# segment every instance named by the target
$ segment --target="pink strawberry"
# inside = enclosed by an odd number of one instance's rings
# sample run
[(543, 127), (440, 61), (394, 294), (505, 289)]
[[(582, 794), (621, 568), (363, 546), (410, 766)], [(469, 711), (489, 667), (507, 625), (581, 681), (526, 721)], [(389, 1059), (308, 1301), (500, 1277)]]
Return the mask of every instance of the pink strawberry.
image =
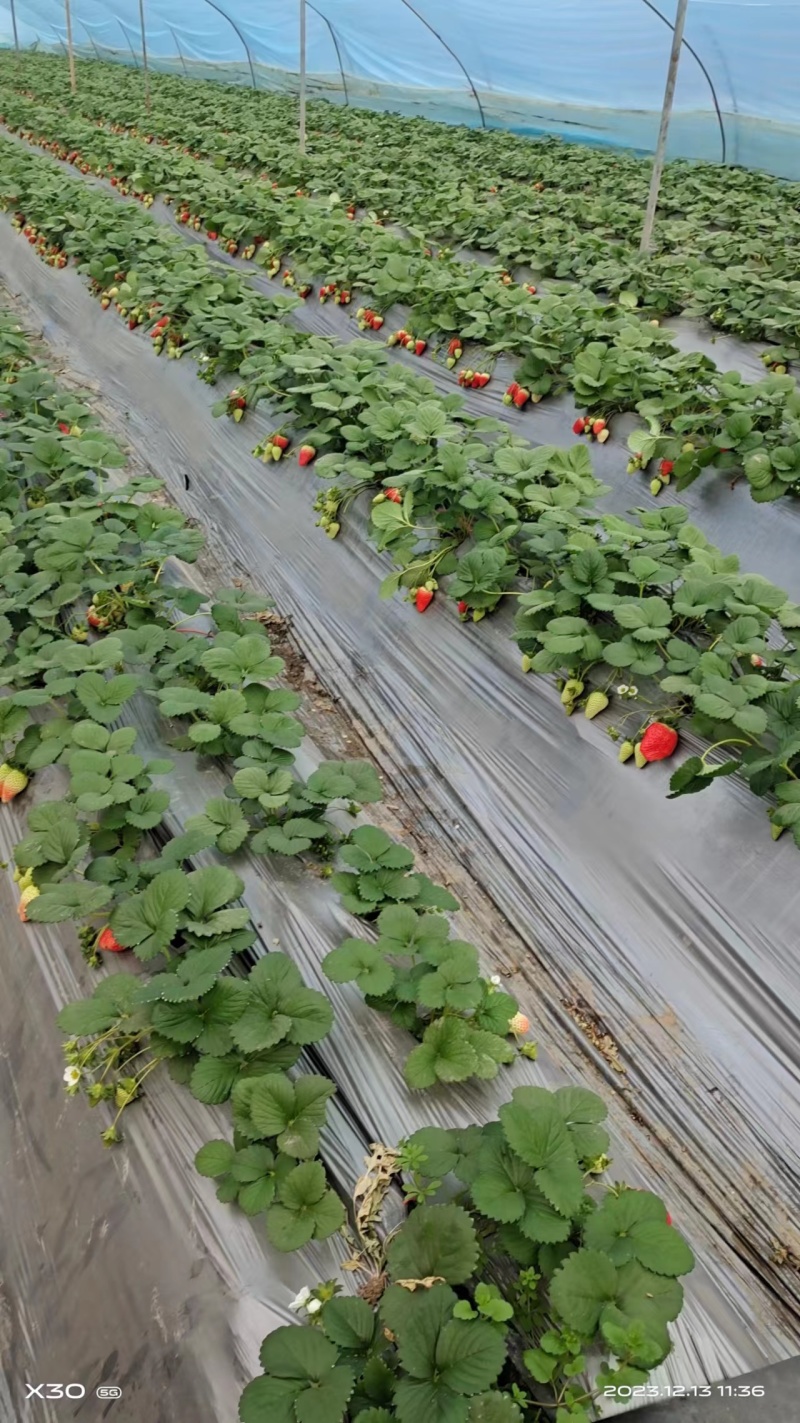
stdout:
[(35, 885), (31, 885), (22, 891), (18, 905), (18, 916), (22, 923), (28, 922), (27, 908), (28, 904), (40, 894), (40, 890)]
[(25, 772), (9, 767), (0, 785), (0, 802), (7, 804), (18, 796), (26, 788), (29, 779)]

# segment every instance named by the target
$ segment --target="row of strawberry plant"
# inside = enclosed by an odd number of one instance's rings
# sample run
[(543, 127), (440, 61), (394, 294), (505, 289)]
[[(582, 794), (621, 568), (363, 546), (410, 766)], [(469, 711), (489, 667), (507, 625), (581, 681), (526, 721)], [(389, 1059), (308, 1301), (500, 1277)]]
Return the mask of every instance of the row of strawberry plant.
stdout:
[[(83, 401), (59, 392), (46, 370), (30, 360), (11, 321), (0, 327), (0, 401), (8, 460), (2, 474), (3, 645), (0, 735), (7, 760), (0, 770), (2, 801), (11, 803), (46, 766), (62, 766), (68, 782), (61, 798), (43, 800), (31, 810), (15, 856), (22, 922), (54, 924), (88, 920), (80, 934), (88, 960), (130, 948), (142, 963), (160, 968), (152, 977), (117, 975), (102, 980), (89, 999), (66, 1006), (58, 1022), (67, 1033), (65, 1082), (71, 1095), (83, 1090), (90, 1104), (113, 1102), (117, 1114), (101, 1135), (109, 1146), (119, 1139), (118, 1118), (165, 1059), (201, 1102), (224, 1102), (240, 1077), (266, 1097), (302, 1103), (294, 1128), (259, 1132), (278, 1148), (286, 1193), (309, 1174), (325, 1179), (317, 1154), (319, 1129), (334, 1085), (325, 1078), (305, 1075), (291, 1084), (285, 1074), (306, 1046), (326, 1036), (333, 1018), (325, 996), (304, 986), (295, 965), (282, 953), (263, 957), (246, 977), (225, 974), (256, 941), (238, 875), (220, 863), (192, 870), (191, 859), (211, 847), (233, 849), (250, 831), (237, 801), (211, 800), (201, 815), (155, 854), (151, 836), (162, 829), (171, 795), (154, 783), (170, 773), (172, 761), (138, 756), (134, 726), (113, 728), (135, 696), (175, 697), (194, 673), (221, 736), (225, 717), (250, 716), (245, 764), (263, 767), (291, 760), (282, 743), (298, 744), (302, 731), (285, 713), (287, 693), (265, 684), (281, 670), (260, 623), (249, 621), (264, 601), (230, 589), (213, 598), (209, 635), (193, 634), (173, 621), (195, 615), (204, 598), (192, 589), (169, 586), (160, 577), (166, 558), (194, 562), (203, 542), (179, 514), (146, 497), (159, 491), (159, 481), (139, 477), (103, 494), (102, 476), (125, 463), (118, 448), (96, 425)], [(364, 777), (360, 765), (321, 767), (318, 787), (293, 783), (275, 798), (280, 807), (304, 804), (315, 834), (327, 835), (317, 820), (333, 798), (324, 777)], [(293, 1249), (297, 1232), (281, 1189), (267, 1219), (268, 1234), (279, 1249)], [(344, 1223), (343, 1205), (327, 1184), (319, 1198), (317, 1234), (324, 1238)], [(191, 727), (175, 747), (196, 748), (204, 743)], [(269, 1206), (254, 1190), (244, 1198), (253, 1211)]]
[[(300, 429), (315, 430), (306, 452), (335, 445), (318, 463), (319, 471), (342, 481), (320, 497), (321, 523), (335, 535), (345, 503), (363, 488), (379, 486), (372, 516), (380, 547), (390, 549), (400, 569), (385, 580), (384, 593), (408, 587), (420, 611), (429, 606), (440, 576), (454, 575), (448, 590), (463, 617), (481, 618), (506, 596), (520, 597), (518, 628), (525, 668), (558, 674), (567, 711), (583, 704), (590, 717), (605, 709), (619, 673), (631, 679), (616, 685), (623, 718), (610, 732), (621, 741), (621, 756), (652, 760), (654, 722), (657, 757), (676, 749), (676, 728), (688, 714), (712, 746), (676, 772), (672, 792), (699, 791), (721, 774), (742, 773), (758, 795), (777, 795), (782, 804), (769, 810), (774, 834), (795, 823), (795, 651), (787, 636), (777, 645), (767, 635), (773, 616), (790, 635), (798, 616), (796, 606), (766, 580), (739, 574), (736, 561), (715, 551), (677, 508), (640, 516), (638, 524), (598, 515), (592, 506), (598, 487), (585, 448), (533, 450), (497, 423), (465, 416), (457, 396), (438, 400), (425, 382), (387, 364), (382, 353), (368, 346), (341, 347), (272, 322), (238, 368), (246, 383), (220, 406), (239, 414), (263, 395)], [(101, 194), (77, 193), (95, 221), (70, 228), (68, 239), (92, 271), (109, 272), (122, 256), (96, 256), (101, 221), (115, 237), (145, 229), (139, 248), (156, 241), (146, 215), (121, 211)], [(130, 321), (149, 320), (158, 337), (164, 330), (153, 306), (176, 295), (165, 255), (175, 262), (179, 243), (160, 235), (157, 271), (131, 274), (116, 296), (141, 302)], [(15, 152), (8, 161), (28, 177), (29, 191), (47, 214), (65, 178), (39, 160)], [(219, 324), (193, 299), (186, 344), (200, 352)], [(187, 298), (186, 271), (207, 291), (207, 260), (197, 252), (181, 257), (179, 291)], [(289, 437), (278, 433), (260, 446), (265, 456), (282, 455)], [(230, 345), (242, 350), (230, 304), (225, 307)], [(709, 759), (717, 744), (734, 748), (721, 766)], [(45, 222), (66, 240), (66, 219), (46, 215)], [(521, 595), (515, 585), (521, 576), (541, 585)], [(167, 330), (183, 333), (183, 314), (174, 315)], [(655, 678), (655, 690), (637, 687), (636, 679)], [(239, 283), (244, 301), (260, 302)]]
[[(507, 273), (460, 261), (365, 224), (353, 228), (344, 212), (297, 197), (279, 197), (257, 180), (243, 185), (190, 158), (154, 154), (145, 160), (141, 144), (98, 132), (80, 121), (65, 133), (63, 115), (6, 98), (2, 101), (10, 127), (82, 168), (112, 179), (126, 193), (133, 188), (147, 205), (159, 188), (177, 203), (180, 219), (202, 226), (228, 250), (241, 251), (277, 273), (287, 243), (309, 263), (306, 271), (284, 272), (284, 283), (305, 298), (312, 294), (314, 274), (326, 271), (319, 298), (351, 301), (355, 289), (387, 311), (401, 301), (410, 304), (411, 316), (399, 337), (405, 346), (424, 352), (430, 339), (444, 352), (463, 354), (468, 340), (486, 341), (492, 360), (503, 351), (517, 354), (521, 362), (505, 399), (521, 407), (568, 388), (588, 413), (576, 422), (575, 432), (606, 440), (611, 416), (634, 409), (647, 423), (629, 436), (629, 473), (648, 469), (652, 493), (658, 494), (673, 475), (682, 490), (708, 469), (745, 475), (756, 503), (797, 493), (800, 483), (800, 401), (794, 379), (777, 371), (754, 383), (745, 382), (735, 373), (721, 373), (708, 356), (679, 353), (659, 325), (644, 321), (629, 307), (577, 289), (537, 297), (530, 284), (512, 282)], [(359, 307), (360, 325), (380, 328), (385, 318), (371, 308)], [(489, 376), (462, 366), (459, 382), (479, 388)]]
[[(359, 826), (340, 853), (346, 868), (332, 874), (332, 883), (349, 912), (370, 919), (380, 914), (381, 928), (392, 935), (392, 952), (406, 961), (406, 968), (366, 971), (366, 950), (352, 963), (344, 950), (334, 951), (328, 968), (341, 981), (360, 976), (362, 984), (385, 995), (397, 977), (396, 996), (404, 983), (403, 1007), (392, 1001), (394, 1015), (423, 1039), (405, 1066), (410, 1084), (421, 1088), (440, 1078), (495, 1076), (499, 1065), (514, 1060), (515, 1050), (506, 1039), (518, 1008), (515, 1000), (481, 977), (475, 948), (451, 937), (445, 921), (438, 918), (428, 938), (423, 931), (426, 911), (456, 909), (455, 899), (413, 869), (414, 856), (376, 827)], [(237, 767), (231, 795), (242, 804), (217, 803), (203, 828), (208, 833), (216, 829), (216, 848), (229, 852), (248, 840), (255, 853), (301, 854), (314, 846), (329, 853), (333, 832), (315, 821), (331, 795), (374, 799), (378, 787), (367, 777), (318, 773), (301, 792), (283, 767), (302, 738), (302, 726), (289, 715), (299, 701), (294, 693), (273, 691), (263, 697), (254, 691), (244, 700), (248, 678), (266, 677), (281, 664), (251, 635), (246, 637), (233, 617), (241, 639), (223, 654), (206, 649), (203, 640), (179, 640), (180, 663), (172, 646), (164, 662), (166, 678), (174, 679), (179, 664), (182, 684), (157, 694), (159, 709), (166, 718), (192, 718), (179, 745), (203, 748), (204, 754), (230, 757)], [(105, 630), (118, 622), (128, 604), (117, 590), (103, 589), (93, 605), (92, 621)], [(128, 650), (135, 659), (159, 661), (164, 654), (161, 636), (146, 639), (141, 633)], [(24, 740), (16, 755), (21, 768), (32, 769)], [(221, 681), (226, 691), (212, 694), (208, 685), (209, 674)], [(105, 657), (119, 652), (115, 636)], [(52, 740), (47, 747), (54, 757), (61, 748)], [(119, 686), (130, 693), (132, 683), (124, 680)]]
[[(279, 1250), (296, 1249), (341, 1230), (346, 1216), (316, 1154), (333, 1083), (318, 1076), (287, 1077), (304, 1046), (324, 1038), (333, 1017), (324, 996), (306, 987), (287, 956), (270, 952), (245, 977), (225, 972), (255, 941), (238, 876), (222, 865), (186, 871), (192, 857), (212, 847), (231, 854), (246, 841), (259, 818), (251, 849), (286, 853), (332, 834), (321, 813), (341, 797), (378, 798), (374, 773), (360, 763), (329, 764), (301, 783), (288, 769), (298, 737), (295, 694), (267, 685), (281, 670), (259, 620), (264, 601), (242, 591), (216, 595), (205, 635), (174, 623), (199, 614), (203, 596), (162, 581), (166, 558), (195, 559), (201, 542), (177, 513), (152, 500), (159, 482), (140, 478), (103, 493), (104, 473), (125, 462), (80, 400), (59, 393), (47, 372), (31, 360), (17, 327), (0, 321), (0, 399), (8, 451), (2, 482), (3, 664), (2, 737), (15, 750), (1, 777), (6, 804), (26, 789), (26, 775), (58, 763), (70, 774), (66, 796), (35, 806), (16, 854), (22, 918), (32, 924), (101, 917), (105, 924), (82, 931), (89, 957), (130, 947), (143, 963), (161, 967), (151, 978), (118, 974), (102, 979), (90, 998), (63, 1009), (69, 1093), (84, 1089), (91, 1105), (111, 1098), (120, 1115), (164, 1058), (203, 1102), (233, 1101), (234, 1139), (201, 1147), (197, 1169), (219, 1180), (219, 1198), (265, 1219), (269, 1238)], [(523, 1088), (489, 1127), (461, 1132), (426, 1129), (385, 1157), (378, 1194), (406, 1175), (408, 1200), (420, 1203), (387, 1246), (374, 1211), (357, 1213), (359, 1266), (370, 1269), (363, 1300), (338, 1299), (332, 1282), (300, 1300), (314, 1324), (271, 1334), (261, 1351), (266, 1374), (244, 1390), (243, 1423), (274, 1423), (277, 1407), (294, 1423), (328, 1423), (371, 1407), (383, 1418), (420, 1423), (431, 1398), (471, 1419), (515, 1423), (528, 1400), (508, 1362), (507, 1321), (530, 1343), (522, 1368), (572, 1420), (588, 1419), (593, 1395), (637, 1386), (670, 1349), (668, 1326), (683, 1306), (678, 1277), (692, 1269), (692, 1255), (657, 1196), (598, 1184), (608, 1164), (604, 1106), (590, 1091)], [(234, 760), (233, 796), (213, 801), (157, 854), (145, 852), (146, 837), (162, 825), (170, 793), (152, 788), (171, 763), (136, 756), (134, 727), (110, 728), (142, 691), (155, 699), (165, 717), (193, 718), (174, 746)], [(385, 897), (408, 860), (375, 866), (376, 845), (357, 830), (349, 839), (361, 889), (375, 876)], [(405, 900), (422, 926), (441, 926), (433, 887), (418, 876)], [(429, 961), (447, 985), (446, 935), (430, 928), (437, 945)], [(483, 1275), (512, 1270), (511, 1303)], [(583, 1383), (589, 1348), (614, 1358)], [(66, 623), (91, 595), (85, 623)], [(448, 1178), (468, 1188), (449, 1204)], [(108, 1144), (118, 1139), (117, 1121), (102, 1134)]]
[[(765, 335), (796, 348), (798, 339), (798, 290), (791, 258), (791, 235), (797, 225), (797, 186), (762, 174), (698, 163), (674, 162), (666, 165), (654, 255), (643, 259), (637, 250), (650, 173), (646, 160), (549, 139), (526, 140), (498, 131), (478, 133), (396, 115), (345, 111), (320, 102), (310, 107), (311, 140), (307, 154), (298, 154), (296, 104), (288, 99), (155, 75), (153, 114), (145, 114), (141, 76), (96, 63), (84, 67), (73, 109), (103, 122), (110, 117), (150, 138), (165, 136), (185, 149), (211, 156), (221, 168), (235, 166), (264, 170), (288, 192), (300, 187), (324, 194), (339, 193), (346, 208), (422, 228), (430, 238), (495, 252), (508, 265), (532, 265), (537, 274), (578, 280), (613, 293), (631, 291), (660, 314), (688, 307), (723, 328), (754, 339)], [(30, 86), (40, 97), (61, 103), (66, 91), (63, 60), (29, 55), (9, 77), (12, 83)]]

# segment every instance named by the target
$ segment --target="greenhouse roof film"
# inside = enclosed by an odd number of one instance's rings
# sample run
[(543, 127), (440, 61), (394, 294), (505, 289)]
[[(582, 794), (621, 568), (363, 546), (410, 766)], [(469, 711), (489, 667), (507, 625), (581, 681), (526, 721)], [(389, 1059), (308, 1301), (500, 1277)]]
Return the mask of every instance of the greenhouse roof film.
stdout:
[[(677, 0), (560, 0), (557, 5), (517, 0), (495, 7), (478, 0), (383, 0), (379, 7), (360, 0), (307, 0), (307, 70), (311, 90), (336, 100), (479, 126), (504, 127), (520, 133), (555, 133), (569, 138), (648, 151), (654, 149)], [(689, 0), (669, 140), (669, 154), (760, 167), (787, 177), (800, 177), (800, 86), (800, 33), (798, 0)], [(301, 61), (298, 0), (273, 0), (269, 7), (246, 0), (144, 0), (144, 46), (138, 0), (71, 0), (72, 37), (76, 53), (140, 65), (144, 48), (151, 67), (267, 88), (295, 87)], [(60, 0), (4, 0), (0, 7), (0, 44), (61, 50), (68, 41), (65, 10)]]

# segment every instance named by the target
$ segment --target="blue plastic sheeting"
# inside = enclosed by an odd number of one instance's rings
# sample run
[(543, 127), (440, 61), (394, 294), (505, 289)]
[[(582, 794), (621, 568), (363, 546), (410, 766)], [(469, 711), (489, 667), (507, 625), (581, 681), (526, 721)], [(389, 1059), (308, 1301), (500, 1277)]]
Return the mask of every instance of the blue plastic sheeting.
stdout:
[[(343, 72), (350, 101), (468, 123), (508, 127), (521, 132), (546, 132), (649, 150), (654, 146), (677, 0), (476, 0), (307, 0), (308, 68), (314, 91), (344, 98)], [(766, 167), (800, 177), (800, 0), (690, 0), (677, 90), (671, 153)], [(270, 87), (295, 87), (299, 60), (299, 0), (144, 0), (148, 55), (154, 66)], [(138, 0), (72, 0), (73, 38), (79, 53), (139, 63), (141, 44)], [(67, 37), (63, 0), (15, 0), (19, 44), (58, 48)], [(0, 0), (0, 44), (12, 43), (11, 0)]]

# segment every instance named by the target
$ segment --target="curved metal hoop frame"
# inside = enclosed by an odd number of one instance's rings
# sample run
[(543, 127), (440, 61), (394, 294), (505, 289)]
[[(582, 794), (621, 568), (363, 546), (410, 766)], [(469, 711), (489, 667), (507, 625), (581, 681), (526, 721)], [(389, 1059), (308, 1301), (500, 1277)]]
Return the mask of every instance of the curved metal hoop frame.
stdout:
[(249, 47), (242, 32), (234, 20), (213, 0), (204, 0), (209, 5), (229, 22), (242, 43), (246, 53), (251, 76), (252, 86), (255, 91), (257, 88), (256, 77), (252, 58)]
[(458, 55), (442, 36), (408, 0), (400, 0), (409, 9), (442, 45), (458, 65), (465, 77), (470, 91), (478, 107), (483, 128), (487, 127), (484, 110), (478, 93), (469, 73)]
[(339, 44), (337, 36), (332, 24), (327, 16), (314, 5), (310, 0), (306, 0), (307, 7), (319, 15), (327, 25), (336, 53), (342, 81), (345, 103), (349, 107), (349, 98), (344, 68)]
[[(709, 86), (720, 132), (721, 142), (721, 163), (725, 164), (727, 160), (727, 145), (725, 129), (721, 110), (713, 81), (706, 66), (693, 46), (684, 37), (682, 44), (693, 57), (701, 70)], [(670, 31), (674, 33), (674, 24), (649, 0), (642, 0), (642, 3), (664, 23)]]

